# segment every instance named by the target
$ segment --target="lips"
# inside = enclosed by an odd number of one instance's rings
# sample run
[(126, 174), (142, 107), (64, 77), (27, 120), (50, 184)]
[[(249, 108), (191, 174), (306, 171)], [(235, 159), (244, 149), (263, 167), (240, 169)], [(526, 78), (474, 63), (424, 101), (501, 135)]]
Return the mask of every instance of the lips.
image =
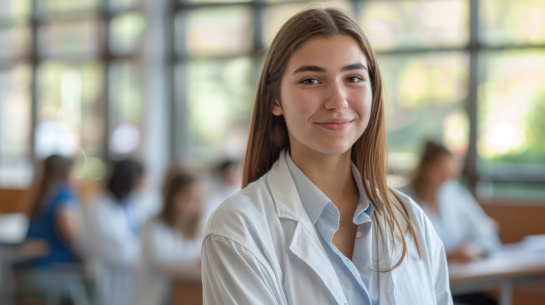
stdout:
[(336, 118), (334, 119), (330, 119), (322, 121), (321, 121), (315, 123), (322, 127), (331, 130), (343, 130), (347, 128), (353, 121), (352, 119), (340, 118)]

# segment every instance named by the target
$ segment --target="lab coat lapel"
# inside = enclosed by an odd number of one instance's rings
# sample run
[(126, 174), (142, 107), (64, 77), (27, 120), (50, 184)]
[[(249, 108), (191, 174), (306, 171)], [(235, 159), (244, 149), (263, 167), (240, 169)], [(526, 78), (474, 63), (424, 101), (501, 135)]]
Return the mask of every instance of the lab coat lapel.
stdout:
[(322, 245), (311, 221), (302, 204), (294, 182), (289, 171), (286, 158), (287, 151), (283, 150), (280, 154), (279, 158), (269, 173), (268, 178), (268, 183), (275, 205), (278, 216), (281, 218), (290, 219), (298, 222), (290, 244), (289, 249), (315, 272), (339, 304), (345, 304), (346, 300), (340, 283), (335, 275), (335, 271)]
[(316, 233), (307, 230), (301, 221), (300, 221), (297, 226), (289, 249), (315, 272), (333, 296), (338, 304), (346, 304), (346, 299), (338, 278), (335, 276), (331, 276), (336, 274), (334, 269), (323, 249)]

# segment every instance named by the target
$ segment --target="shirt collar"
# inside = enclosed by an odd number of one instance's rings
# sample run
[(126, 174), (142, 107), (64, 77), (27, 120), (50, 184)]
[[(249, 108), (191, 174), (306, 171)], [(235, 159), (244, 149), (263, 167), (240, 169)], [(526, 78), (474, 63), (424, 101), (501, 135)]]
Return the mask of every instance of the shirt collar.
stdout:
[[(313, 224), (317, 222), (324, 209), (328, 203), (332, 204), (330, 199), (316, 186), (305, 175), (297, 166), (293, 161), (289, 153), (287, 153), (286, 156), (288, 168), (293, 179), (300, 197), (303, 206)], [(367, 221), (370, 221), (370, 217), (374, 209), (373, 205), (369, 200), (363, 186), (360, 174), (356, 166), (352, 162), (351, 167), (352, 174), (357, 186), (360, 197), (359, 198), (357, 207), (354, 216), (354, 223), (358, 225)]]

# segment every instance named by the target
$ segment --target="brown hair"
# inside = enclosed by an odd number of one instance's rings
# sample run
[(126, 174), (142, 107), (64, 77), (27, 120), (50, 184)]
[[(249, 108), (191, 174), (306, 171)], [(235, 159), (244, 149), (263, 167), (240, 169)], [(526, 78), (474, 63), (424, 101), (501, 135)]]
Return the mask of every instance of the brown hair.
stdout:
[(193, 238), (198, 235), (201, 218), (200, 212), (198, 215), (180, 215), (180, 213), (175, 210), (175, 204), (174, 200), (177, 193), (190, 185), (198, 182), (196, 176), (187, 173), (176, 167), (171, 167), (167, 174), (163, 188), (164, 194), (164, 205), (159, 217), (168, 227), (175, 228), (176, 222), (180, 217), (184, 217), (184, 223), (182, 223), (180, 228), (184, 235), (189, 238)]
[[(297, 14), (286, 22), (275, 37), (265, 59), (264, 65), (258, 85), (243, 172), (243, 187), (256, 180), (272, 168), (273, 163), (278, 159), (281, 149), (289, 147), (287, 128), (282, 116), (277, 117), (272, 114), (273, 103), (279, 97), (281, 79), (289, 59), (296, 49), (302, 44), (312, 38), (319, 37), (332, 37), (338, 35), (347, 35), (352, 37), (360, 46), (368, 61), (368, 69), (372, 86), (373, 99), (369, 124), (363, 134), (352, 147), (351, 158), (358, 168), (364, 181), (369, 181), (363, 184), (365, 190), (376, 210), (372, 217), (383, 217), (389, 226), (392, 239), (395, 229), (401, 233), (403, 248), (400, 260), (385, 271), (389, 271), (399, 266), (407, 253), (407, 244), (401, 222), (397, 213), (407, 222), (409, 232), (414, 236), (415, 231), (405, 206), (387, 185), (387, 147), (384, 114), (382, 81), (376, 57), (366, 36), (358, 25), (344, 13), (336, 9), (327, 8), (325, 9), (308, 9)], [(379, 227), (384, 243), (386, 238)], [(419, 253), (418, 241), (415, 239)]]
[(429, 140), (424, 145), (419, 164), (414, 173), (413, 178), (412, 186), (415, 193), (418, 197), (422, 198), (428, 183), (424, 173), (427, 167), (434, 166), (437, 161), (445, 157), (452, 157), (452, 153), (446, 148), (440, 144), (436, 142)]
[(40, 176), (35, 182), (34, 187), (35, 189), (33, 198), (31, 202), (30, 214), (35, 215), (43, 212), (45, 208), (44, 204), (46, 203), (51, 190), (56, 184), (62, 181), (68, 181), (70, 171), (73, 165), (73, 160), (70, 158), (57, 155), (52, 155), (42, 161), (42, 171)]

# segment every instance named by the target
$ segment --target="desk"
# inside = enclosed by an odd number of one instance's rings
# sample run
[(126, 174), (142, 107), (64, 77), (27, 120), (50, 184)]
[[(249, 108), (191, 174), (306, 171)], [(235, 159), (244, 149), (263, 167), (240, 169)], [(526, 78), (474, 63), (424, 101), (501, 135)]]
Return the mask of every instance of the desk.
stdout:
[(172, 300), (171, 305), (203, 305), (203, 288), (201, 282), (175, 280), (172, 286), (172, 291), (171, 298)]
[(0, 245), (0, 292), (1, 304), (12, 305), (13, 303), (13, 265), (17, 263), (32, 259), (46, 256), (49, 250), (46, 242), (45, 241), (33, 239), (34, 240), (27, 240), (21, 244), (13, 245)]
[(512, 287), (515, 282), (534, 279), (534, 278), (545, 277), (545, 253), (541, 252), (530, 252), (518, 251), (515, 249), (509, 249), (493, 254), (488, 258), (465, 264), (453, 264), (449, 266), (450, 282), (452, 294), (456, 294), (481, 291), (493, 287), (500, 287), (500, 305), (512, 305)]

